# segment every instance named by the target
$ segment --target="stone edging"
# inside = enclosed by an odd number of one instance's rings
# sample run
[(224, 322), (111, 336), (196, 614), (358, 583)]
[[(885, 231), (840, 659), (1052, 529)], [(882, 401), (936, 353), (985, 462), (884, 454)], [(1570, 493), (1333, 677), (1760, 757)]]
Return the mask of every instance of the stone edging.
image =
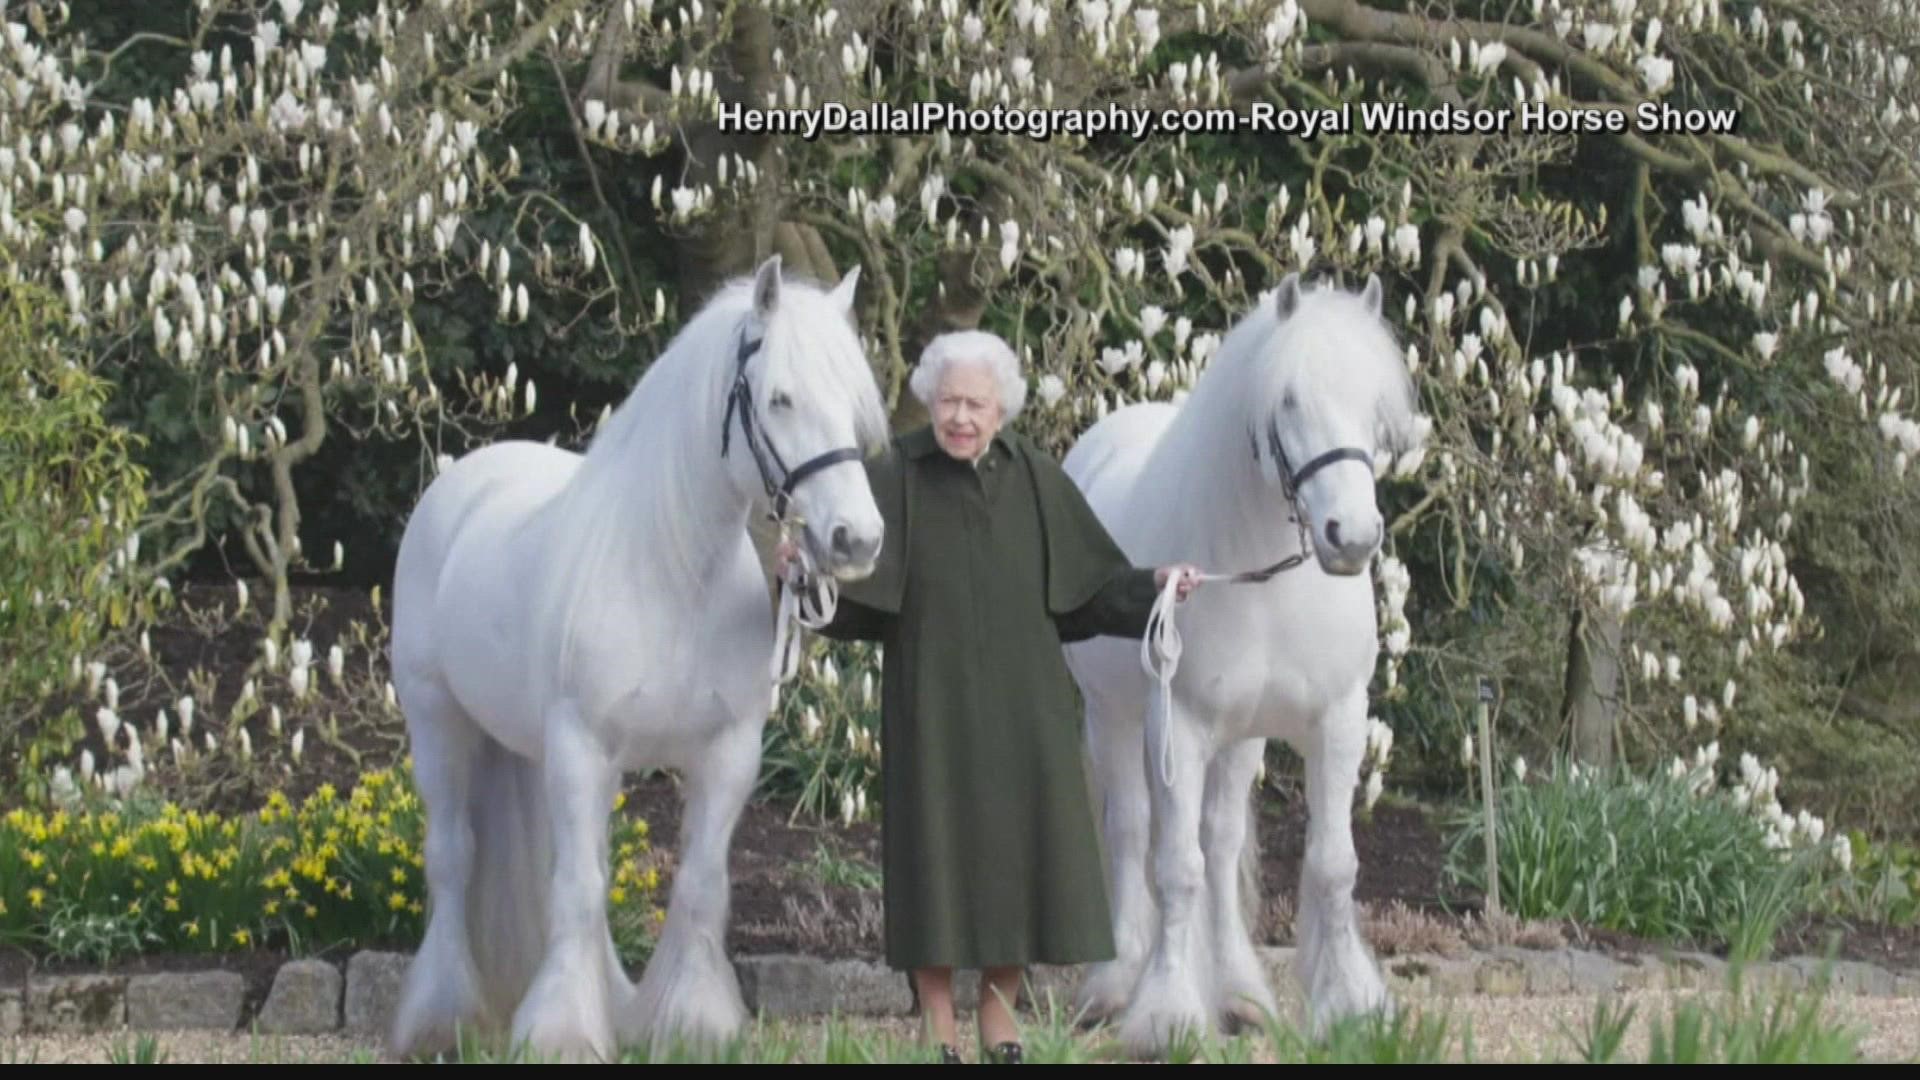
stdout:
[[(25, 986), (0, 988), (0, 1036), (23, 1034), (190, 1030), (245, 1031), (266, 1035), (331, 1034), (380, 1039), (395, 1004), (408, 955), (363, 950), (341, 967), (313, 958), (282, 964), (265, 1001), (254, 1015), (246, 1015), (246, 976), (219, 970), (189, 973), (29, 975)], [(1725, 984), (1726, 961), (1700, 953), (1621, 958), (1570, 948), (1542, 951), (1508, 947), (1456, 956), (1404, 955), (1381, 960), (1395, 994), (1402, 997), (1506, 996), (1716, 988)], [(876, 962), (860, 960), (826, 960), (797, 954), (742, 957), (735, 961), (747, 1007), (770, 1016), (906, 1015), (912, 1007), (905, 977)], [(1920, 998), (1920, 972), (1891, 970), (1856, 961), (1836, 961), (1829, 970), (1834, 993), (1883, 997)], [(1756, 965), (1747, 972), (1749, 985), (1798, 987), (1817, 979), (1823, 962), (1805, 956)], [(1283, 1007), (1299, 1000), (1291, 972), (1293, 948), (1260, 949)], [(1035, 991), (1068, 1008), (1079, 970), (1040, 967), (1033, 972)], [(956, 978), (955, 997), (963, 1006), (974, 1001), (977, 985), (969, 972)]]

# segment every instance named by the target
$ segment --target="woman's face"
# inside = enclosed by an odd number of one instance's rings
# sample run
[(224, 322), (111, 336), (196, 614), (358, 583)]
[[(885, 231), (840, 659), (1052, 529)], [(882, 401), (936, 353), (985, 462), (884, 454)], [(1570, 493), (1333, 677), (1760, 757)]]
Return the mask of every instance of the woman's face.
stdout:
[(985, 363), (957, 361), (948, 365), (937, 389), (931, 411), (936, 440), (943, 450), (956, 459), (973, 461), (988, 447), (1001, 425), (1002, 413), (996, 381)]

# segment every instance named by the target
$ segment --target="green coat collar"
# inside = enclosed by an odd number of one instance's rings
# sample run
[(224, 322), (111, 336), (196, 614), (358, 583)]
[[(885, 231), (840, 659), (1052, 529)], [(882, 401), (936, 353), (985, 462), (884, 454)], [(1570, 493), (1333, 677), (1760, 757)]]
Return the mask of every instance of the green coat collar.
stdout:
[[(994, 441), (1015, 461), (1024, 462), (1041, 515), (1046, 564), (1046, 609), (1056, 617), (1080, 609), (1118, 574), (1133, 568), (1061, 466), (1026, 435), (1003, 428)], [(840, 596), (888, 615), (901, 614), (914, 535), (916, 484), (907, 462), (928, 457), (937, 447), (930, 425), (895, 436), (890, 450), (866, 461), (870, 486), (888, 531), (875, 572), (864, 580), (842, 583)]]

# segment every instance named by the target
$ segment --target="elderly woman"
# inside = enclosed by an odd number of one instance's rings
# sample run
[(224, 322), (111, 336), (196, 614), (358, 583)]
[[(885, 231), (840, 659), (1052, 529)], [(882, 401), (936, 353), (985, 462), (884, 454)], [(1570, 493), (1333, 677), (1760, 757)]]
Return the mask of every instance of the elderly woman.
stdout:
[(1026, 964), (1080, 964), (1114, 956), (1109, 908), (1080, 745), (1081, 721), (1061, 643), (1102, 635), (1141, 637), (1154, 601), (1172, 574), (1181, 574), (1176, 594), (1183, 601), (1199, 580), (1190, 567), (1134, 568), (1059, 466), (1031, 441), (1003, 426), (1019, 414), (1027, 393), (1017, 357), (1002, 339), (981, 331), (940, 335), (927, 346), (909, 386), (931, 415), (931, 425), (902, 435), (866, 466), (887, 530), (879, 565), (871, 578), (843, 585), (835, 620), (821, 632), (834, 639), (880, 641), (884, 649), (882, 735), (885, 946), (888, 965), (907, 972), (943, 1060), (956, 1063), (952, 969), (981, 970), (980, 1044), (993, 1061), (1018, 1062), (1021, 1050), (1011, 1011)]

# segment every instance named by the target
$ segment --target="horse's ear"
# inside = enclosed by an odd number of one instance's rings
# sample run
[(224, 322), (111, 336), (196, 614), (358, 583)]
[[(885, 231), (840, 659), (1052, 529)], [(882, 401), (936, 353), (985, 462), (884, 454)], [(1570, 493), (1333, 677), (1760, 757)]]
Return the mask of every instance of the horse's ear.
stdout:
[(1377, 273), (1370, 273), (1367, 280), (1362, 296), (1363, 303), (1370, 314), (1377, 316), (1381, 313), (1383, 305), (1383, 286)]
[(1300, 274), (1296, 271), (1287, 274), (1274, 292), (1276, 313), (1281, 320), (1289, 318), (1297, 308), (1300, 297)]
[(778, 305), (781, 285), (781, 256), (776, 252), (762, 263), (756, 274), (753, 287), (753, 303), (756, 314), (762, 318), (769, 316)]
[(852, 317), (854, 301), (861, 270), (861, 264), (855, 264), (835, 287), (830, 295), (839, 305), (844, 313)]

